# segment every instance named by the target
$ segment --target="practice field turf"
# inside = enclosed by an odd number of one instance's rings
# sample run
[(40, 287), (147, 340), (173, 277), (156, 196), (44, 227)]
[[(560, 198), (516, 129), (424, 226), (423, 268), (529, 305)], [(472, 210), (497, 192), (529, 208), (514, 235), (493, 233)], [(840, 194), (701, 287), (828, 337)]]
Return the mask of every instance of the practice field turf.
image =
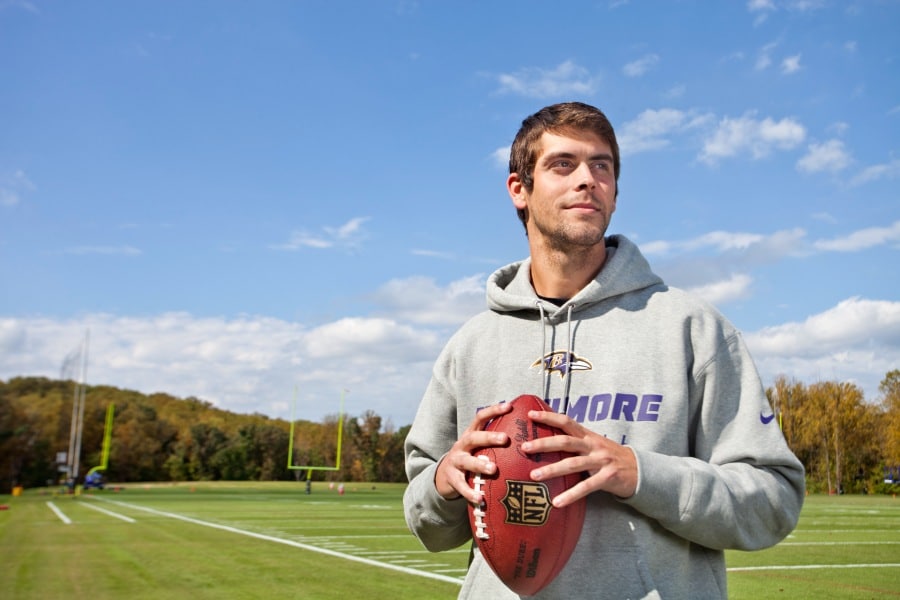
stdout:
[[(0, 497), (0, 555), (0, 597), (8, 599), (207, 599), (273, 598), (346, 599), (350, 598), (449, 599), (457, 596), (468, 559), (468, 547), (434, 555), (422, 549), (405, 527), (401, 506), (402, 484), (346, 484), (344, 495), (322, 483), (313, 483), (311, 495), (305, 493), (305, 483), (218, 483), (134, 485), (75, 497), (54, 494), (52, 490), (29, 490), (19, 497)], [(756, 553), (728, 552), (730, 599), (860, 598), (900, 597), (900, 499), (887, 496), (808, 496), (797, 531), (777, 547)]]

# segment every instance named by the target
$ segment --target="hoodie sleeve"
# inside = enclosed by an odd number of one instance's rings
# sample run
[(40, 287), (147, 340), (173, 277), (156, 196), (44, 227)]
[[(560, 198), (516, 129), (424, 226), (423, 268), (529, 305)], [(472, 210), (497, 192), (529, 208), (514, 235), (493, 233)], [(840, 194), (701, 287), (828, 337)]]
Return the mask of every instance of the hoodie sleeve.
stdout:
[(458, 437), (456, 401), (443, 381), (442, 373), (446, 372), (442, 366), (447, 360), (446, 354), (436, 363), (434, 373), (405, 442), (406, 470), (409, 481), (403, 500), (405, 517), (409, 528), (426, 549), (434, 552), (452, 549), (468, 541), (472, 537), (468, 521), (467, 503), (464, 499), (446, 500), (437, 493), (434, 482), (437, 465)]
[(738, 332), (733, 332), (719, 347), (713, 358), (699, 368), (692, 380), (692, 403), (700, 407), (691, 429), (692, 457), (679, 457), (635, 449), (639, 472), (638, 488), (634, 495), (624, 501), (674, 533), (693, 542), (714, 549), (756, 550), (777, 544), (796, 526), (805, 493), (804, 468), (787, 445), (766, 397), (753, 362)]

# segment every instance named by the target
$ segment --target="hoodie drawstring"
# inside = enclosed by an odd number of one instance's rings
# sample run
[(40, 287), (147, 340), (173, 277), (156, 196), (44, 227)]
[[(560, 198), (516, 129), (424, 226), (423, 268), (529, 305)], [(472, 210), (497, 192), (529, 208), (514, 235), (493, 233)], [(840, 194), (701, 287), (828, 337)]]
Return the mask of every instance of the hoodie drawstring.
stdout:
[(564, 387), (564, 395), (562, 401), (562, 414), (567, 415), (569, 399), (569, 393), (571, 385), (572, 363), (574, 357), (573, 350), (573, 344), (574, 342), (572, 330), (572, 321), (573, 305), (569, 304), (567, 313), (568, 331), (568, 339), (566, 361), (566, 371)]
[[(567, 311), (568, 336), (564, 366), (565, 370), (563, 392), (563, 397), (561, 401), (561, 414), (567, 414), (571, 384), (571, 364), (574, 356), (573, 351), (574, 341), (572, 323), (572, 317), (574, 305), (569, 304)], [(543, 390), (542, 397), (546, 399), (550, 396), (550, 370), (547, 355), (547, 349), (546, 315), (542, 303), (539, 299), (536, 303), (539, 313), (539, 319), (542, 331), (542, 341), (541, 354), (543, 363), (542, 374), (542, 386)]]

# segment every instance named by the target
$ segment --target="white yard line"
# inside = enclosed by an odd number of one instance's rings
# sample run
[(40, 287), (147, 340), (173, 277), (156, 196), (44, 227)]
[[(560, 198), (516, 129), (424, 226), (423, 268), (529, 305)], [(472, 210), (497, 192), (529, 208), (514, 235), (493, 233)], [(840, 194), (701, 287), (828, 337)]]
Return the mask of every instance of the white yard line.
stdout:
[(452, 577), (369, 559), (324, 548), (275, 537), (255, 532), (201, 520), (174, 513), (166, 512), (134, 504), (111, 500), (104, 498), (97, 498), (103, 501), (156, 515), (179, 520), (197, 525), (213, 528), (262, 540), (281, 544), (377, 567), (401, 572), (412, 575), (434, 579), (458, 585), (462, 584), (461, 578)]
[(110, 511), (100, 507), (87, 503), (82, 503), (82, 505), (91, 509), (122, 520), (131, 523), (136, 523), (136, 520), (124, 515)]
[(829, 546), (858, 545), (900, 545), (900, 541), (850, 541), (838, 542), (824, 541), (822, 542), (783, 542), (777, 545), (780, 547), (783, 546)]
[(56, 515), (62, 522), (68, 525), (72, 524), (72, 522), (53, 502), (49, 501), (46, 504)]
[(900, 567), (900, 563), (872, 563), (868, 564), (832, 564), (810, 565), (763, 566), (740, 567), (728, 568), (727, 571), (732, 572), (759, 571), (772, 570), (802, 570), (825, 569), (871, 568), (893, 568)]

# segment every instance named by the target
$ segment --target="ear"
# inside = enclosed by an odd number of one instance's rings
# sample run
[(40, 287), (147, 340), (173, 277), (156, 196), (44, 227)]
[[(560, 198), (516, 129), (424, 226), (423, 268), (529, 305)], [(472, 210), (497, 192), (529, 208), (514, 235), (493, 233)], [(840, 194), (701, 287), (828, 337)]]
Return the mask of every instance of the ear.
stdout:
[(508, 178), (506, 183), (508, 192), (516, 209), (527, 209), (527, 193), (521, 180), (517, 173), (511, 173)]

